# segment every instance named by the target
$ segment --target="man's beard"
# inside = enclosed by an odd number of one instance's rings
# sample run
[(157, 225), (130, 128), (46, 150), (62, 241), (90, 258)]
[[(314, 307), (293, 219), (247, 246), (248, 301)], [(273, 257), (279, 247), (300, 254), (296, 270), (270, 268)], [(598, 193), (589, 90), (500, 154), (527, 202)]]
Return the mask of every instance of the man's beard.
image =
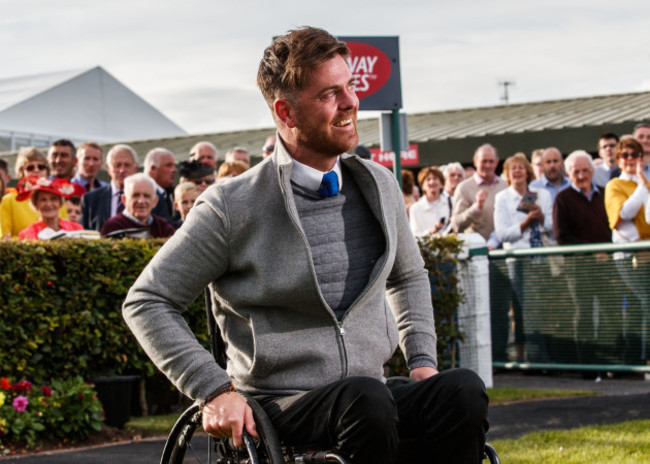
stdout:
[[(299, 145), (304, 147), (313, 152), (326, 156), (337, 156), (350, 150), (358, 144), (358, 137), (356, 125), (356, 119), (351, 114), (350, 117), (355, 125), (354, 134), (352, 137), (345, 136), (337, 137), (332, 133), (309, 124), (306, 124), (298, 128), (297, 135), (297, 141)], [(309, 116), (302, 114), (300, 118), (309, 118)]]

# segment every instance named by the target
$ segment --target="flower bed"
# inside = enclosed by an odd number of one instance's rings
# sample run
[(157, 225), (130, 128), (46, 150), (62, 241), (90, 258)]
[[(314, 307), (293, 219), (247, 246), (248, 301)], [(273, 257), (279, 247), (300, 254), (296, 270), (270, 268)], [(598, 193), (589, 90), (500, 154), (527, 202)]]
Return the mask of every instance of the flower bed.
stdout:
[(96, 396), (93, 385), (85, 382), (78, 376), (66, 380), (58, 379), (47, 385), (36, 386), (24, 379), (13, 384), (8, 377), (1, 377), (0, 382), (0, 451), (9, 443), (22, 444), (30, 448), (37, 446), (42, 440), (66, 441), (81, 441), (93, 432), (101, 430), (103, 415), (102, 407)]

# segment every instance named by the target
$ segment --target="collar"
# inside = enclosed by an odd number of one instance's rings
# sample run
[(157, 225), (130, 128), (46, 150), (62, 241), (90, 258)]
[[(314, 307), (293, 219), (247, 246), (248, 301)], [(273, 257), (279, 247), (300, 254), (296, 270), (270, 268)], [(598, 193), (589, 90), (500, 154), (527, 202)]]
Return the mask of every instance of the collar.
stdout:
[(122, 194), (123, 192), (123, 190), (119, 189), (113, 181), (112, 182), (112, 179), (110, 183), (112, 196), (114, 196), (121, 192)]
[[(317, 192), (321, 185), (324, 172), (318, 170), (292, 159), (291, 181), (311, 191)], [(337, 174), (339, 185), (339, 190), (342, 189), (343, 180), (341, 166), (340, 156), (339, 156), (332, 170)]]
[(583, 192), (572, 182), (571, 181), (570, 186), (570, 187), (580, 194), (585, 197), (590, 201), (592, 200), (594, 194), (596, 193), (600, 193), (600, 191), (596, 185), (596, 184), (592, 182), (592, 188), (589, 194), (587, 195)]
[(523, 195), (518, 192), (514, 187), (514, 186), (511, 185), (507, 187), (506, 191), (507, 191), (509, 196), (513, 199), (520, 200), (523, 198)]
[(545, 175), (543, 173), (540, 179), (545, 187), (549, 187), (558, 189), (566, 186), (570, 185), (570, 181), (568, 177), (565, 175), (563, 175), (562, 181), (559, 186), (557, 186), (549, 181)]
[[(139, 224), (143, 224), (141, 221), (132, 215), (125, 209), (122, 213), (123, 215), (132, 221)], [(151, 214), (147, 219), (145, 224), (150, 226), (153, 222), (153, 218)]]
[(486, 182), (486, 181), (475, 172), (473, 175), (473, 178), (477, 185), (484, 185), (491, 186), (496, 185), (499, 181), (499, 177), (495, 174), (493, 175), (493, 179), (491, 183)]
[(640, 183), (640, 179), (635, 175), (632, 175), (622, 171), (619, 177), (621, 179), (629, 181), (632, 181), (638, 184)]

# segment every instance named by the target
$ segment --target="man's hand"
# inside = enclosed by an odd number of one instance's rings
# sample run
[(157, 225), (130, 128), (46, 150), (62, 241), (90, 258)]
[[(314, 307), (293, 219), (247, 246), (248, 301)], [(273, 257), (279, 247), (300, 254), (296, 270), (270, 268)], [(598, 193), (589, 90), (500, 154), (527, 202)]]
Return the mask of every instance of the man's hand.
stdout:
[(477, 192), (475, 200), (476, 201), (476, 205), (479, 210), (482, 210), (484, 206), (486, 200), (488, 196), (488, 191), (483, 189), (482, 189)]
[(203, 428), (207, 433), (216, 438), (225, 438), (232, 437), (235, 446), (239, 447), (243, 446), (243, 441), (242, 437), (244, 426), (251, 436), (257, 437), (256, 426), (253, 417), (252, 409), (238, 393), (234, 392), (228, 392), (218, 396), (204, 406), (202, 416)]
[(426, 379), (435, 375), (439, 373), (436, 369), (429, 367), (419, 367), (414, 369), (410, 371), (409, 377), (412, 379), (417, 381)]

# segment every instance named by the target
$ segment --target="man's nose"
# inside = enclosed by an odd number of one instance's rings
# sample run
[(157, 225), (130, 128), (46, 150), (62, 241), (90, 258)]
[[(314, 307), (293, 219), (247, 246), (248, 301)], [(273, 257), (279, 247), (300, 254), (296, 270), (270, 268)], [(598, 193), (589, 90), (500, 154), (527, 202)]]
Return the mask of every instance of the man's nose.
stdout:
[(344, 90), (339, 106), (343, 109), (351, 109), (358, 108), (359, 100), (354, 89), (352, 88), (348, 88)]

